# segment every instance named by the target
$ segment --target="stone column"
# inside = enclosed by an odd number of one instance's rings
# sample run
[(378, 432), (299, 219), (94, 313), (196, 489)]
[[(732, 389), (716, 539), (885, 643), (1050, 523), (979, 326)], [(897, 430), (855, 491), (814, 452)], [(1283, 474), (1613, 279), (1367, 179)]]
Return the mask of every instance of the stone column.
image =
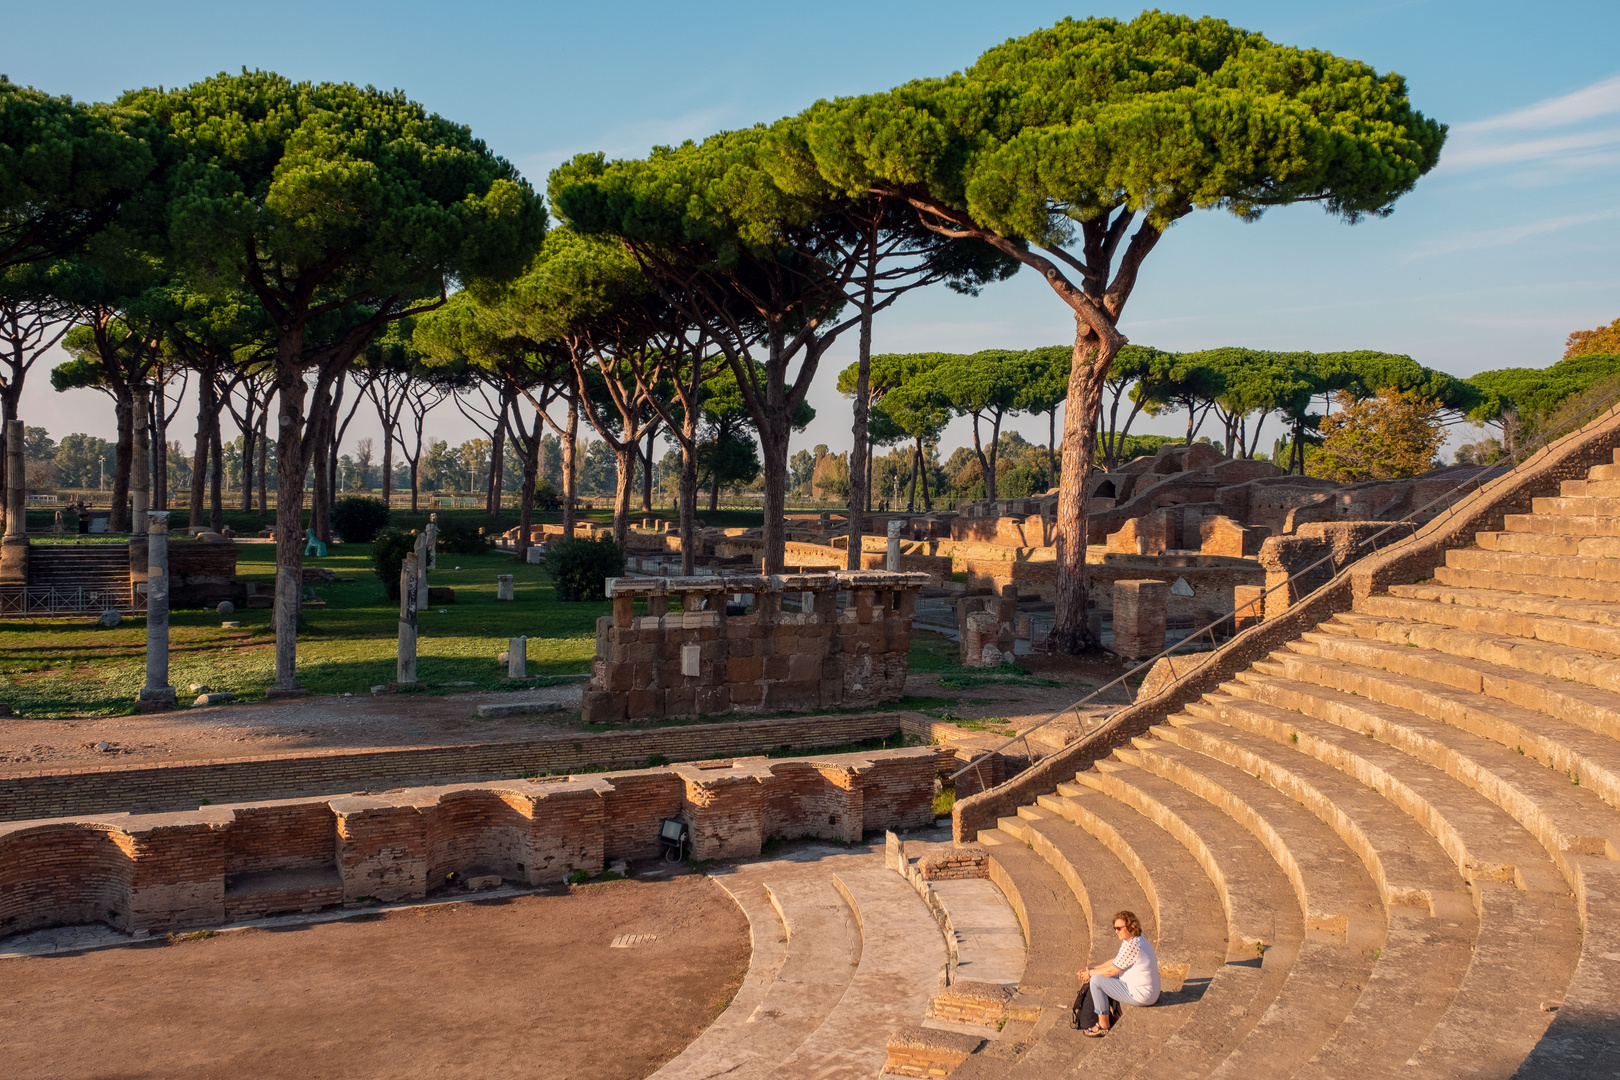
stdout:
[(176, 704), (176, 693), (169, 680), (169, 628), (168, 511), (157, 511), (147, 514), (146, 531), (147, 537), (146, 681), (137, 698), (137, 708), (142, 712), (172, 709)]
[(517, 636), (509, 639), (508, 657), (508, 677), (513, 679), (526, 678), (526, 636)]
[(437, 540), (439, 532), (436, 513), (431, 513), (429, 522), (425, 530), (426, 544), (426, 557), (423, 566), (423, 580), (426, 581), (426, 572), (432, 570), (437, 571), (436, 554)]
[(497, 578), (497, 601), (515, 601), (514, 575), (510, 574), (499, 574)]
[(431, 557), (432, 543), (427, 532), (417, 534), (415, 542), (413, 552), (417, 569), (420, 598), (422, 602), (426, 603), (428, 586), (427, 573)]
[(404, 559), (401, 568), (400, 587), (401, 601), (398, 636), (398, 650), (396, 682), (402, 684), (414, 684), (416, 680), (417, 615), (422, 577), (419, 571), (417, 555), (413, 553)]
[(24, 423), (21, 419), (6, 422), (4, 434), (4, 452), (6, 456), (6, 489), (4, 493), (6, 509), (6, 526), (3, 544), (0, 548), (0, 581), (6, 584), (25, 585), (27, 581), (28, 540), (26, 534), (26, 488), (24, 456)]
[(900, 572), (900, 535), (904, 522), (900, 519), (891, 518), (887, 524), (887, 549), (885, 569), (890, 572)]

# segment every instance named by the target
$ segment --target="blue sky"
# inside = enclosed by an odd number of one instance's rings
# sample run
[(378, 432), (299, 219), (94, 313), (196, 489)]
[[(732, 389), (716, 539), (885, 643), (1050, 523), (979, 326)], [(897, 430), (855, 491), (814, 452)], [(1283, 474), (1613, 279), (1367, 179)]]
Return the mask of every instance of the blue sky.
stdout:
[[(1558, 358), (1567, 333), (1620, 317), (1620, 21), (1617, 2), (1520, 4), (1431, 0), (1371, 3), (1251, 2), (1169, 6), (1221, 17), (1287, 44), (1325, 49), (1406, 75), (1415, 105), (1453, 128), (1441, 163), (1388, 218), (1349, 227), (1309, 207), (1273, 211), (1252, 225), (1212, 211), (1178, 223), (1149, 259), (1121, 326), (1133, 341), (1176, 350), (1228, 345), (1317, 350), (1370, 348), (1409, 353), (1425, 364), (1461, 374), (1502, 366), (1544, 366)], [(182, 85), (222, 70), (261, 66), (293, 77), (397, 86), (444, 116), (464, 122), (541, 187), (548, 169), (578, 150), (621, 156), (798, 111), (816, 98), (869, 91), (966, 66), (987, 46), (1069, 16), (1137, 14), (1136, 4), (838, 3), (808, 5), (698, 4), (154, 3), (5, 4), (0, 68), (15, 81), (93, 101), (142, 85)], [(911, 295), (878, 321), (873, 342), (880, 352), (1050, 345), (1073, 338), (1068, 312), (1036, 277), (1023, 274), (970, 300), (939, 290)], [(93, 391), (57, 396), (37, 367), (23, 399), (23, 417), (58, 436), (78, 429), (111, 435), (111, 409)], [(821, 413), (802, 441), (848, 448), (848, 409), (832, 388), (835, 371), (853, 359), (853, 341), (829, 354), (811, 399)], [(451, 409), (429, 421), (436, 435), (458, 441), (474, 433)], [(945, 450), (969, 439), (961, 421), (946, 434)], [(1014, 424), (1044, 441), (1044, 421)], [(1177, 431), (1173, 417), (1145, 429)]]

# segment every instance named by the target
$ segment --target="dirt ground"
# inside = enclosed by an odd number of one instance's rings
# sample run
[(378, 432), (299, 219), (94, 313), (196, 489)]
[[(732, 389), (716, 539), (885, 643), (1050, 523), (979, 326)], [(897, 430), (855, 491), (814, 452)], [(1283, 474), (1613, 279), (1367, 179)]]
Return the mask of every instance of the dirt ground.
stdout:
[[(629, 1080), (644, 1077), (688, 1045), (723, 1009), (744, 976), (750, 953), (746, 919), (724, 892), (704, 876), (688, 875), (654, 882), (622, 881), (579, 886), (561, 894), (418, 908), (277, 930), (249, 930), (64, 956), (0, 960), (0, 1072), (9, 1080), (104, 1078), (171, 1080), (536, 1077), (552, 1080)], [(616, 936), (653, 933), (657, 939), (631, 948), (610, 948)]]
[(543, 721), (560, 719), (569, 713), (485, 720), (476, 715), (477, 705), (522, 700), (557, 701), (566, 710), (577, 710), (582, 682), (510, 693), (475, 693), (440, 696), (397, 694), (352, 697), (334, 696), (180, 709), (170, 713), (69, 719), (0, 717), (0, 778), (47, 769), (258, 756), (316, 750), (520, 741), (567, 735), (573, 728)]

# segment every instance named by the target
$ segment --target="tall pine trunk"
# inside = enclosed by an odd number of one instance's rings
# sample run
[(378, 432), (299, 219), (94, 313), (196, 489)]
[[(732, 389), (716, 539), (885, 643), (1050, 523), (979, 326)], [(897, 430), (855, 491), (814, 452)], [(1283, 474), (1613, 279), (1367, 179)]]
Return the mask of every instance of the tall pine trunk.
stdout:
[(213, 430), (217, 422), (218, 405), (214, 395), (214, 383), (210, 371), (199, 371), (197, 424), (192, 462), (192, 472), (188, 500), (188, 517), (190, 530), (195, 531), (202, 527)]
[(1093, 645), (1087, 617), (1086, 558), (1087, 534), (1085, 495), (1096, 447), (1090, 433), (1100, 410), (1107, 368), (1123, 339), (1102, 343), (1086, 323), (1078, 319), (1068, 391), (1056, 528), (1057, 590), (1053, 629), (1048, 639), (1051, 652), (1074, 655)]
[(224, 473), (220, 412), (215, 411), (210, 436), (210, 471), (209, 490), (210, 528), (216, 532), (222, 532), (224, 527), (223, 485)]
[(615, 445), (610, 443), (614, 451), (617, 467), (613, 524), (613, 536), (622, 551), (626, 548), (632, 495), (635, 484), (635, 463), (639, 455), (638, 440)]
[(110, 532), (128, 532), (131, 526), (128, 502), (130, 496), (130, 482), (134, 448), (134, 393), (127, 383), (119, 383), (114, 389), (117, 442), (114, 476), (111, 494), (111, 514), (108, 528)]
[(566, 426), (566, 436), (562, 448), (563, 483), (564, 493), (562, 516), (563, 533), (565, 538), (573, 538), (576, 520), (577, 482), (576, 460), (579, 419), (579, 407), (577, 398), (570, 394)]
[(857, 380), (854, 395), (851, 459), (848, 470), (850, 482), (848, 509), (846, 567), (851, 570), (860, 570), (863, 542), (864, 510), (869, 504), (872, 450), (868, 437), (871, 344), (876, 263), (875, 235), (868, 247), (864, 300), (859, 328)]
[(278, 500), (275, 529), (277, 570), (273, 614), (276, 637), (274, 689), (291, 692), (297, 688), (296, 655), (302, 592), (303, 488), (307, 466), (303, 450), (305, 418), (303, 410), (307, 390), (303, 372), (303, 333), (301, 328), (282, 331), (277, 365), (279, 402), (277, 452)]

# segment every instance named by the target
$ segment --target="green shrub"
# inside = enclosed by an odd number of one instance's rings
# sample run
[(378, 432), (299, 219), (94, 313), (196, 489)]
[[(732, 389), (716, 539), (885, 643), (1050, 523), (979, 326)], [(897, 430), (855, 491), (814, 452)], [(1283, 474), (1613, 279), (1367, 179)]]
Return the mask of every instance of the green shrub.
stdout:
[(562, 502), (561, 494), (549, 478), (542, 478), (537, 481), (535, 489), (535, 505), (539, 508), (546, 511), (554, 511), (560, 509)]
[(485, 553), (491, 545), (489, 539), (481, 533), (479, 526), (464, 518), (451, 517), (438, 521), (438, 552), (473, 555)]
[(554, 580), (557, 599), (567, 601), (599, 601), (605, 599), (605, 582), (607, 578), (623, 575), (625, 564), (624, 553), (610, 536), (599, 541), (577, 538), (565, 539), (553, 545), (548, 551), (546, 565)]
[(388, 506), (378, 499), (362, 496), (351, 496), (338, 500), (333, 507), (331, 517), (332, 526), (345, 543), (365, 544), (373, 541), (381, 530), (388, 525), (390, 514)]
[(382, 579), (389, 597), (397, 602), (400, 598), (400, 572), (404, 559), (413, 552), (416, 538), (413, 534), (399, 530), (389, 529), (378, 534), (372, 544), (372, 561), (377, 575)]

